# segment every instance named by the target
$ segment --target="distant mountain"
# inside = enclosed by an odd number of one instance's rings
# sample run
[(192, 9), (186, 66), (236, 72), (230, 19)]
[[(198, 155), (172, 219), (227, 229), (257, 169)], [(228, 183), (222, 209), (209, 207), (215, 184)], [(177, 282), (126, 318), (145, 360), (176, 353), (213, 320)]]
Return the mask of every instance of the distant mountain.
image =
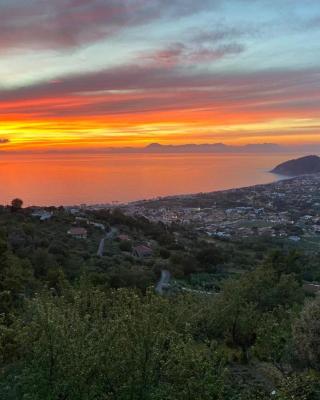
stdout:
[(272, 143), (254, 144), (249, 144), (241, 146), (237, 146), (227, 145), (223, 143), (203, 144), (194, 144), (172, 145), (164, 145), (157, 143), (152, 143), (144, 147), (135, 148), (133, 147), (113, 148), (109, 148), (105, 150), (108, 153), (258, 153), (267, 153), (282, 152), (286, 150), (284, 147)]
[(294, 176), (308, 174), (316, 173), (320, 173), (320, 157), (315, 155), (307, 156), (285, 162), (275, 167), (271, 172), (276, 174), (288, 176)]

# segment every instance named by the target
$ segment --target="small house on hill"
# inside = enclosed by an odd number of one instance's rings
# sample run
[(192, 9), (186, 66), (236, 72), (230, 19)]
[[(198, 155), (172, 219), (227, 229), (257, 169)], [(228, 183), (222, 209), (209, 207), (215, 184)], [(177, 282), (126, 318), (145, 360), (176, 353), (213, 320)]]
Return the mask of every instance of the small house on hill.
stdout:
[(118, 238), (118, 240), (122, 242), (125, 241), (129, 241), (130, 239), (130, 237), (128, 235), (124, 234), (119, 234), (117, 238)]
[(150, 257), (153, 255), (153, 251), (150, 247), (143, 245), (139, 245), (135, 247), (134, 247), (132, 252), (133, 256), (141, 258), (145, 258)]
[(82, 227), (73, 227), (69, 229), (68, 234), (75, 238), (80, 239), (87, 239), (88, 234), (86, 229)]

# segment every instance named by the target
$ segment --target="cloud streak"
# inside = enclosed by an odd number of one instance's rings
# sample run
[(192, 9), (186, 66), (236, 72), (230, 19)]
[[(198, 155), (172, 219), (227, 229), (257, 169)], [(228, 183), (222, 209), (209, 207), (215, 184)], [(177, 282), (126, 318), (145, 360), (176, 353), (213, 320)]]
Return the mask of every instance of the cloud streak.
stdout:
[[(204, 96), (209, 96), (210, 100), (216, 99), (220, 101), (242, 101), (256, 99), (265, 104), (270, 102), (293, 98), (297, 100), (306, 99), (314, 103), (319, 99), (320, 79), (320, 71), (313, 69), (294, 71), (264, 71), (252, 73), (232, 73), (194, 72), (193, 70), (173, 67), (148, 65), (140, 66), (131, 65), (120, 68), (112, 68), (89, 73), (65, 76), (53, 81), (42, 82), (20, 88), (0, 90), (1, 110), (6, 102), (12, 102), (12, 107), (16, 103), (19, 107), (19, 101), (26, 101), (52, 99), (54, 107), (54, 99), (66, 96), (75, 96), (74, 99), (82, 98), (86, 99), (88, 103), (95, 102), (102, 97), (111, 98), (123, 97), (144, 98), (155, 92), (165, 98), (171, 94), (175, 94), (177, 90), (183, 90), (187, 93), (191, 91), (198, 92)], [(73, 108), (74, 103), (66, 103), (65, 108)]]
[[(320, 72), (315, 69), (295, 71), (265, 71), (253, 73), (220, 74), (209, 72), (196, 73), (187, 69), (163, 66), (128, 66), (123, 68), (110, 69), (74, 76), (64, 76), (54, 82), (44, 82), (23, 88), (0, 91), (0, 117), (4, 124), (8, 124), (7, 132), (11, 135), (22, 135), (35, 143), (41, 138), (41, 143), (51, 140), (58, 142), (65, 136), (74, 141), (102, 143), (109, 137), (118, 137), (119, 144), (125, 137), (128, 141), (139, 137), (152, 140), (152, 135), (171, 135), (173, 141), (192, 133), (196, 137), (205, 131), (231, 137), (256, 137), (259, 133), (272, 132), (278, 137), (288, 137), (288, 131), (292, 130), (292, 137), (317, 134), (320, 121)], [(10, 121), (16, 121), (20, 128), (10, 128)], [(279, 120), (286, 120), (282, 123), (274, 123)]]
[(195, 13), (208, 6), (208, 2), (212, 7), (217, 1), (206, 1), (196, 2), (189, 0), (154, 0), (150, 1), (140, 0), (93, 0), (89, 1), (79, 0), (31, 0), (15, 1), (0, 0), (0, 51), (11, 51), (17, 49), (29, 49), (39, 48), (67, 50), (110, 37), (131, 27), (138, 26), (162, 18), (175, 18)]

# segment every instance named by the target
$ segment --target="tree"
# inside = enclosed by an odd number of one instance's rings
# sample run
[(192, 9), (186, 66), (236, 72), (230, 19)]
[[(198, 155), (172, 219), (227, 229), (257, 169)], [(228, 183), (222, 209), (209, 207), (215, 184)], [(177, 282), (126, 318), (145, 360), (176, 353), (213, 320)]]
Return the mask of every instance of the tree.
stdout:
[(302, 297), (299, 285), (292, 275), (279, 275), (271, 268), (266, 268), (260, 267), (253, 271), (245, 274), (238, 280), (228, 280), (223, 287), (222, 293), (215, 297), (212, 303), (209, 305), (207, 315), (204, 324), (207, 328), (209, 337), (224, 339), (226, 343), (232, 346), (241, 348), (244, 361), (248, 361), (250, 347), (255, 344), (259, 327), (268, 312), (272, 311), (280, 306), (287, 307), (300, 302)]
[(23, 204), (23, 200), (19, 199), (20, 198), (16, 198), (12, 200), (11, 205), (11, 210), (12, 212), (16, 212), (20, 210), (21, 209)]
[(26, 293), (33, 285), (33, 273), (31, 265), (28, 260), (22, 260), (10, 252), (5, 241), (0, 240), (0, 314), (9, 312), (19, 304), (21, 303), (23, 298)]
[(292, 328), (291, 330), (292, 322), (292, 312), (282, 307), (280, 307), (269, 313), (265, 313), (263, 319), (260, 324), (257, 334), (257, 339), (254, 348), (255, 353), (260, 360), (270, 362), (284, 375), (287, 371), (292, 359)]
[(119, 245), (120, 250), (126, 252), (131, 252), (132, 250), (132, 245), (131, 241), (127, 240), (123, 240), (125, 241), (121, 241)]
[(313, 367), (315, 369), (320, 370), (320, 342), (319, 338), (320, 326), (320, 298), (315, 299), (317, 300), (310, 301), (306, 304), (299, 317), (295, 322), (293, 327), (294, 341), (298, 355), (301, 361), (309, 366)]
[(231, 347), (239, 347), (242, 351), (242, 360), (247, 362), (249, 358), (249, 349), (255, 343), (257, 329), (261, 318), (261, 313), (257, 308), (256, 304), (247, 300), (242, 291), (242, 287), (231, 281), (225, 285), (223, 293), (217, 296), (211, 303), (208, 311), (207, 326), (209, 338), (215, 338), (222, 339)]
[[(44, 399), (93, 400), (99, 399), (148, 400), (166, 399), (171, 400), (225, 400), (231, 397), (227, 396), (226, 373), (224, 361), (213, 345), (197, 343), (191, 333), (191, 324), (186, 324), (185, 318), (191, 315), (183, 298), (174, 301), (155, 295), (152, 291), (143, 296), (132, 290), (110, 290), (104, 293), (88, 286), (87, 282), (81, 282), (79, 290), (69, 290), (60, 297), (47, 293), (43, 293), (30, 301), (27, 313), (15, 326), (21, 349), (21, 368), (12, 372), (15, 376), (15, 385), (11, 385), (8, 377), (6, 385), (2, 385), (0, 376), (0, 396), (7, 398), (40, 400)], [(15, 398), (7, 393), (18, 389)], [(1, 386), (7, 391), (2, 395)]]

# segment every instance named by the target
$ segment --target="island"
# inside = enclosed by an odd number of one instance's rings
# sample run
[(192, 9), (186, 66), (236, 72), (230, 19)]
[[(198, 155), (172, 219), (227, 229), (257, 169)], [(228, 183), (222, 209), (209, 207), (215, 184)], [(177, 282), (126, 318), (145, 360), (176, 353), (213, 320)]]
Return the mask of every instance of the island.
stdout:
[(320, 157), (314, 155), (305, 156), (297, 159), (287, 161), (276, 166), (271, 172), (277, 174), (287, 176), (293, 176), (304, 175), (309, 174), (320, 173)]

